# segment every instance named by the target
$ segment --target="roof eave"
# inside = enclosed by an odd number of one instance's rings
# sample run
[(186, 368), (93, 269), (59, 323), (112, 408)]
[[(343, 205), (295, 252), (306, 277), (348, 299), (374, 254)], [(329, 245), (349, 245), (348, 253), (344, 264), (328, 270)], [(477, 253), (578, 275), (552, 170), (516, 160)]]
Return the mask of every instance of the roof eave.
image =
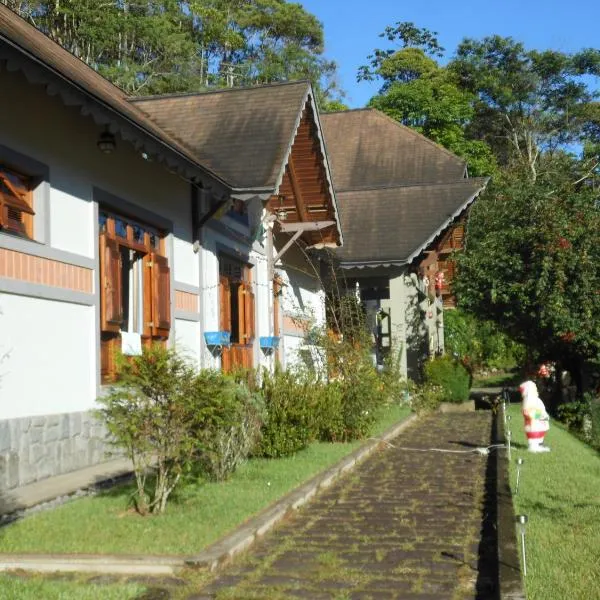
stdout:
[(184, 161), (186, 168), (199, 171), (204, 175), (214, 180), (230, 190), (231, 185), (219, 176), (200, 164), (191, 157), (187, 156), (179, 150), (133, 119), (109, 104), (104, 100), (83, 87), (75, 81), (41, 59), (11, 39), (0, 33), (0, 40), (21, 55), (62, 81), (82, 95), (95, 103), (108, 112), (125, 121), (128, 125), (141, 132), (155, 143), (172, 153), (180, 160)]
[(406, 259), (407, 264), (409, 264), (418, 256), (455, 220), (469, 205), (473, 203), (478, 196), (483, 192), (491, 178), (487, 177), (482, 186), (473, 194), (460, 206), (439, 226), (437, 230), (428, 237), (423, 243), (416, 247)]

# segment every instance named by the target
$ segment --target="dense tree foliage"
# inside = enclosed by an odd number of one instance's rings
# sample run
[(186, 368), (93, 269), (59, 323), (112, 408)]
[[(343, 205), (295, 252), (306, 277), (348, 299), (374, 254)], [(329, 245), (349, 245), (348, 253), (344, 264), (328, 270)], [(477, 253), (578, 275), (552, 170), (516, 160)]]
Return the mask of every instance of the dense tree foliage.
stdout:
[(522, 44), (510, 38), (491, 36), (480, 41), (467, 39), (462, 42), (448, 68), (457, 75), (460, 88), (475, 95), (474, 112), (466, 130), (470, 136), (486, 141), (492, 148), (500, 163), (504, 165), (519, 164), (528, 167), (527, 176), (535, 181), (538, 173), (538, 162), (543, 153), (555, 151), (568, 145), (584, 143), (598, 126), (598, 107), (587, 76), (600, 76), (600, 50), (588, 49), (572, 54), (551, 50), (542, 51), (528, 50)]
[(393, 49), (373, 51), (368, 65), (361, 68), (357, 79), (382, 80), (382, 88), (369, 103), (408, 126), (414, 128), (466, 159), (471, 173), (494, 175), (486, 193), (473, 205), (468, 226), (466, 251), (459, 257), (454, 289), (462, 308), (497, 325), (527, 347), (531, 358), (553, 358), (575, 371), (583, 360), (600, 357), (600, 244), (600, 217), (598, 183), (600, 156), (600, 102), (593, 86), (600, 71), (600, 49), (585, 49), (575, 53), (531, 50), (511, 38), (492, 36), (479, 40), (465, 39), (444, 66), (438, 62), (444, 53), (434, 33), (410, 23), (400, 23), (387, 29), (381, 36), (396, 45)]
[(587, 180), (574, 184), (581, 176), (579, 162), (567, 156), (551, 157), (542, 154), (540, 160), (540, 173), (534, 182), (526, 173), (508, 172), (497, 178), (473, 207), (469, 220), (466, 252), (458, 257), (459, 275), (454, 284), (461, 306), (482, 318), (494, 321), (529, 348), (539, 358), (555, 359), (563, 363), (575, 364), (600, 355), (600, 322), (597, 318), (600, 308), (600, 212), (598, 208), (598, 192)]
[(396, 50), (376, 50), (369, 58), (370, 64), (359, 69), (358, 80), (382, 80), (381, 91), (370, 101), (369, 105), (380, 110), (405, 125), (413, 128), (465, 159), (471, 175), (485, 175), (495, 172), (495, 159), (488, 144), (468, 135), (467, 127), (475, 115), (474, 105), (476, 98), (473, 93), (460, 87), (456, 74), (448, 68), (440, 65), (435, 58), (442, 56), (443, 50), (437, 40), (435, 32), (417, 28), (411, 23), (399, 23), (396, 28), (388, 27), (382, 36), (401, 47)]
[(338, 93), (335, 78), (336, 64), (323, 58), (323, 29), (319, 21), (299, 4), (280, 0), (64, 0), (36, 1), (0, 0), (78, 57), (131, 94), (149, 94), (196, 90), (214, 86), (235, 86), (305, 78), (314, 81), (323, 101)]

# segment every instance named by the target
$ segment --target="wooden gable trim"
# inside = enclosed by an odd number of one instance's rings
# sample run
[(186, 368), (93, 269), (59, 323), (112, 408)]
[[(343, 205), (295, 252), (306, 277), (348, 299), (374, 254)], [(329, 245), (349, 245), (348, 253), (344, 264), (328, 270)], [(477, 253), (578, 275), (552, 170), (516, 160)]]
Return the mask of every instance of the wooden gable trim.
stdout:
[[(336, 221), (334, 202), (329, 186), (325, 164), (325, 158), (322, 151), (314, 111), (308, 102), (303, 111), (290, 152), (287, 163), (277, 195), (272, 196), (266, 205), (273, 214), (283, 210), (287, 213), (286, 223)], [(309, 245), (324, 244), (336, 244), (340, 242), (337, 226), (333, 225), (325, 229), (304, 232), (301, 239)]]

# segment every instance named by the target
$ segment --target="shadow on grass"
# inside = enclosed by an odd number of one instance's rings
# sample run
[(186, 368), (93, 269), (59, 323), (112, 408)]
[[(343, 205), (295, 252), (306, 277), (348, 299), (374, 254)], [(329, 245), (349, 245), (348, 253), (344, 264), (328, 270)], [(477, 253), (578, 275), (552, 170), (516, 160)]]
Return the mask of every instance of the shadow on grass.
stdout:
[(8, 490), (0, 490), (0, 540), (1, 538), (3, 528), (17, 521), (22, 518), (23, 507), (19, 505), (14, 495)]
[(475, 444), (470, 442), (453, 440), (448, 440), (447, 443), (452, 444), (453, 444), (468, 448), (477, 448), (481, 446), (480, 444)]
[[(483, 513), (480, 532), (480, 540), (478, 550), (476, 593), (476, 600), (499, 600), (500, 596), (499, 579), (499, 562), (497, 520), (498, 515), (497, 504), (497, 458), (493, 451), (487, 456), (483, 508)], [(491, 443), (497, 443), (497, 436), (496, 419), (492, 419)]]

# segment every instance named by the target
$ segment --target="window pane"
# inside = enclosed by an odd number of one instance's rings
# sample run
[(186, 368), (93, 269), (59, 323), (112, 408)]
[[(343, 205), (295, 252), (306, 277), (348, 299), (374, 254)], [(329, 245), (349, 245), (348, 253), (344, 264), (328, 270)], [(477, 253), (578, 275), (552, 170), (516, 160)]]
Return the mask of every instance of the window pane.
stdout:
[(106, 214), (104, 213), (99, 213), (99, 232), (102, 233), (107, 231), (107, 224), (108, 218)]
[(144, 242), (144, 237), (145, 231), (141, 226), (137, 225), (133, 225), (133, 237), (135, 242), (141, 244), (145, 243)]
[(126, 238), (127, 236), (127, 223), (123, 220), (119, 218), (115, 218), (115, 234), (120, 237)]

